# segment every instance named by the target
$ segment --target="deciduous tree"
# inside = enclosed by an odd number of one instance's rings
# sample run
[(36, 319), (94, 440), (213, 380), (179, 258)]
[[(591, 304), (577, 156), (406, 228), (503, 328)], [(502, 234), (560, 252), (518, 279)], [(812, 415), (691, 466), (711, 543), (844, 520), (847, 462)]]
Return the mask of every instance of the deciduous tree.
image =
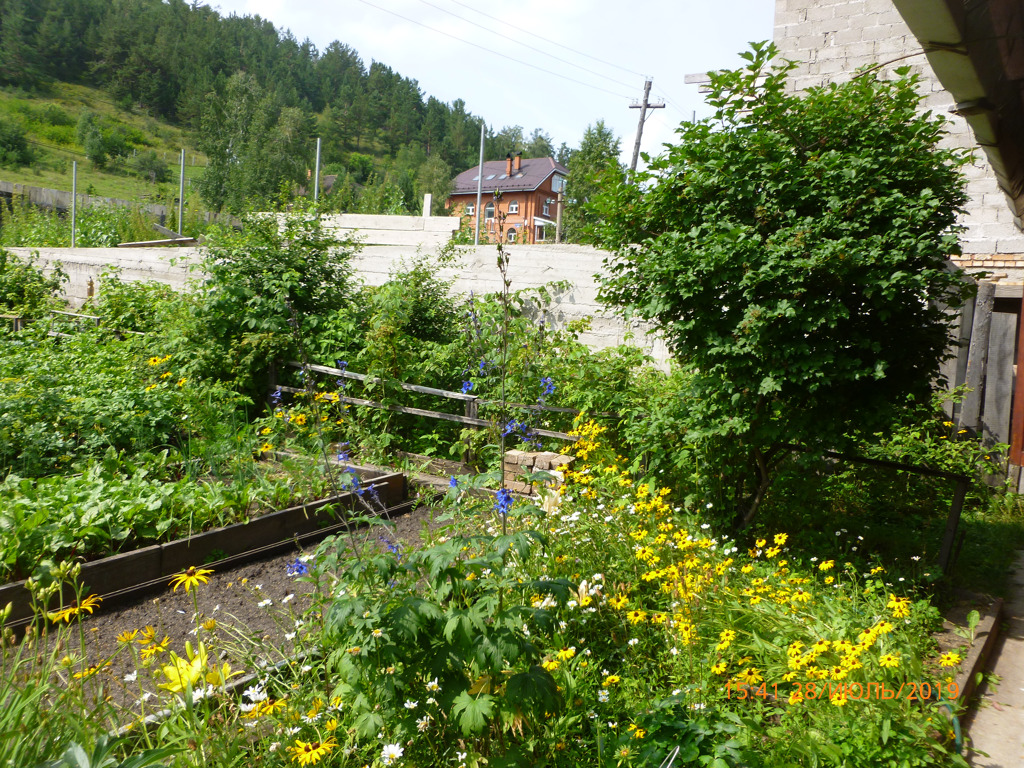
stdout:
[(702, 442), (720, 480), (725, 483), (740, 521), (749, 523), (769, 488), (775, 468), (794, 443), (821, 448), (838, 446), (849, 433), (883, 428), (908, 399), (927, 397), (948, 346), (949, 307), (960, 306), (969, 290), (946, 260), (958, 251), (956, 219), (966, 198), (959, 169), (963, 156), (942, 146), (944, 120), (920, 110), (915, 78), (902, 69), (891, 82), (864, 71), (844, 82), (797, 93), (786, 87), (790, 64), (774, 63), (775, 47), (761, 44), (745, 55), (746, 69), (712, 75), (710, 103), (717, 111), (712, 119), (680, 125), (677, 143), (651, 162), (636, 184), (619, 183), (600, 198), (599, 244), (616, 251), (600, 294), (612, 305), (653, 322), (664, 335), (679, 362), (692, 372), (693, 387), (686, 440)]

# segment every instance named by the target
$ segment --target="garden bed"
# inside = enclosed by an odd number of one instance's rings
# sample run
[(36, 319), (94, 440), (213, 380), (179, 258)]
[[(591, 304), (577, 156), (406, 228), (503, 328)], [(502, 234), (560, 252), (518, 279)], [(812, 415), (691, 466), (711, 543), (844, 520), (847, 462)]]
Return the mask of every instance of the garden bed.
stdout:
[[(217, 528), (185, 538), (140, 548), (83, 564), (79, 580), (87, 594), (96, 595), (109, 602), (137, 596), (153, 589), (162, 589), (170, 576), (197, 565), (226, 566), (285, 551), (294, 547), (297, 542), (312, 541), (343, 529), (348, 525), (345, 513), (359, 508), (360, 498), (354, 491), (269, 513), (245, 522)], [(391, 511), (409, 502), (406, 478), (402, 473), (389, 473), (375, 469), (357, 467), (353, 470), (366, 482), (366, 489), (374, 488), (379, 498), (379, 508)], [(9, 625), (15, 626), (27, 624), (34, 612), (25, 579), (0, 586), (0, 606), (12, 603)], [(67, 589), (61, 604), (66, 605), (75, 599)]]

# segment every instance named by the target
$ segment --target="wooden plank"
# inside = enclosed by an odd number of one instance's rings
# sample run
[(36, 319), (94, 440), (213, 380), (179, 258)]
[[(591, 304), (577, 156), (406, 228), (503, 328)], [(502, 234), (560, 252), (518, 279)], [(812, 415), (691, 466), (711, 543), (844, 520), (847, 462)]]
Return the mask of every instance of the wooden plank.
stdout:
[(170, 238), (180, 239), (185, 237), (182, 234), (161, 225), (157, 223), (153, 223), (152, 226), (158, 233), (165, 235)]
[[(1015, 375), (1014, 389), (1012, 405), (1010, 439), (1010, 451), (1009, 460), (1010, 464), (1020, 466), (1022, 462), (1022, 451), (1024, 451), (1024, 375)], [(1015, 370), (1017, 374), (1024, 372), (1024, 330), (1024, 300), (1022, 302), (1017, 338), (1016, 363)]]
[(1018, 283), (1009, 283), (1001, 281), (996, 284), (996, 298), (1004, 298), (1020, 300), (1024, 294), (1024, 284)]
[[(394, 412), (445, 420), (483, 428), (489, 428), (494, 424), (490, 420), (405, 406), (393, 405), (385, 405), (375, 401), (339, 395), (338, 402), (388, 410)], [(579, 440), (579, 436), (571, 436), (565, 433), (541, 429), (531, 429), (532, 434), (575, 442)], [(305, 393), (305, 389), (281, 386), (280, 391), (296, 394)]]
[(1008, 443), (1010, 438), (1011, 406), (1014, 386), (1013, 367), (1015, 359), (1015, 340), (1019, 321), (1016, 314), (993, 312), (991, 321), (989, 350), (983, 409), (981, 416), (982, 436), (985, 445), (991, 446), (997, 443)]
[(980, 413), (984, 395), (985, 375), (987, 365), (990, 329), (995, 286), (992, 282), (982, 281), (978, 286), (974, 321), (968, 353), (968, 358), (965, 382), (969, 390), (962, 403), (959, 421), (959, 428), (978, 432), (980, 425)]
[[(295, 361), (291, 361), (286, 364), (291, 367), (300, 369), (304, 367), (314, 372), (362, 381), (371, 381), (379, 384), (381, 379), (341, 369), (313, 364), (304, 365)], [(400, 382), (396, 382), (403, 390), (438, 396), (449, 399), (464, 401), (477, 400), (477, 397), (473, 395)]]

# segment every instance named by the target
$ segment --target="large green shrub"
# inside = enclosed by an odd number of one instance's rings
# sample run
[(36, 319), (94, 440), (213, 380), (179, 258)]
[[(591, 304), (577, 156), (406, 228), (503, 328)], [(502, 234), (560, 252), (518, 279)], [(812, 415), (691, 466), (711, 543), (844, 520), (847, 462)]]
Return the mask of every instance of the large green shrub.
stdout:
[(653, 322), (663, 332), (677, 359), (693, 372), (693, 392), (701, 405), (687, 411), (687, 441), (703, 440), (741, 521), (751, 520), (791, 442), (831, 448), (849, 433), (875, 430), (886, 424), (908, 399), (926, 400), (948, 345), (949, 315), (941, 307), (959, 307), (969, 289), (947, 266), (947, 257), (958, 252), (956, 218), (966, 198), (959, 169), (964, 156), (939, 144), (945, 133), (944, 121), (920, 110), (915, 78), (905, 72), (888, 82), (867, 73), (801, 94), (788, 90), (787, 73), (795, 64), (774, 64), (775, 47), (760, 45), (746, 55), (747, 69), (712, 75), (710, 102), (717, 110), (713, 118), (679, 126), (677, 143), (652, 162), (636, 184), (618, 184), (602, 197), (598, 242), (616, 252), (600, 295), (611, 304)]

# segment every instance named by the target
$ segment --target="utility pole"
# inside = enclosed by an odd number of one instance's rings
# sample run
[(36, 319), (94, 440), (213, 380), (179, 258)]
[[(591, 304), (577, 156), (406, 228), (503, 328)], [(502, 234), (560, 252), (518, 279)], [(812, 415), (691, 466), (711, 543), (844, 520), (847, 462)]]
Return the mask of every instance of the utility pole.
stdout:
[(630, 170), (630, 178), (634, 177), (639, 157), (642, 134), (645, 121), (647, 117), (647, 109), (651, 110), (665, 107), (665, 102), (653, 103), (648, 102), (652, 83), (652, 79), (646, 79), (645, 83), (642, 103), (638, 104), (632, 104), (629, 108), (641, 109)]

